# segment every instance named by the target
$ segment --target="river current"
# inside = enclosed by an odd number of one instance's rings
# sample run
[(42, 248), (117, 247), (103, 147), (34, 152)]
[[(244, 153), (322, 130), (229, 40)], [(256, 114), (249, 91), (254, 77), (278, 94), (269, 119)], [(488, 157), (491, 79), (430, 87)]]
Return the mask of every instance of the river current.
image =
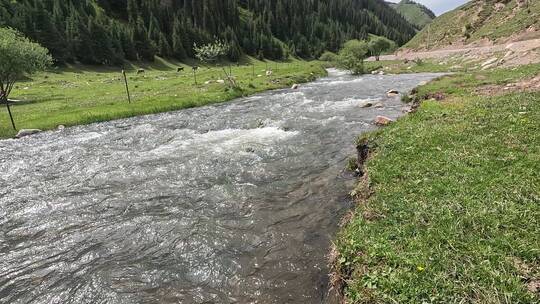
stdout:
[[(360, 133), (375, 129), (373, 121), (378, 114), (397, 119), (407, 108), (398, 97), (387, 97), (386, 92), (392, 88), (404, 93), (422, 82), (435, 78), (437, 74), (371, 75), (356, 77), (332, 69), (327, 77), (302, 86), (297, 90), (277, 90), (216, 105), (76, 127), (43, 133), (20, 140), (0, 140), (0, 303), (287, 303), (328, 303), (328, 284), (327, 254), (341, 217), (353, 205), (347, 194), (356, 179), (344, 171), (347, 159), (355, 154), (354, 139)], [(362, 107), (367, 101), (375, 105), (369, 108)]]

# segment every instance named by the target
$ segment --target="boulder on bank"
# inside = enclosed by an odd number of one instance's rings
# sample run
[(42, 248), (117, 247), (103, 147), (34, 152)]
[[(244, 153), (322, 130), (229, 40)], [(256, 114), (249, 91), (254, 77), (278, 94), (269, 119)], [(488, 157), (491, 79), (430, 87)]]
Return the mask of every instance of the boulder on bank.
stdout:
[(386, 126), (395, 121), (385, 116), (377, 116), (375, 120), (375, 124), (379, 126)]
[(296, 90), (299, 89), (299, 85), (297, 84), (293, 84), (291, 88), (292, 90)]
[(36, 129), (23, 129), (19, 131), (15, 137), (16, 138), (21, 138), (35, 134), (42, 132), (42, 130)]

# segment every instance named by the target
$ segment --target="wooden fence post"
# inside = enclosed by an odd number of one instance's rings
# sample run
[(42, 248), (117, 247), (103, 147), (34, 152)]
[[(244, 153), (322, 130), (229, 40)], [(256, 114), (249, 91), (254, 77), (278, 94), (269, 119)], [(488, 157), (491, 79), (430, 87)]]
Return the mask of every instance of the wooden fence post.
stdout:
[(127, 94), (128, 102), (129, 103), (131, 103), (131, 99), (129, 89), (128, 82), (125, 70), (122, 70), (122, 72), (125, 84)]

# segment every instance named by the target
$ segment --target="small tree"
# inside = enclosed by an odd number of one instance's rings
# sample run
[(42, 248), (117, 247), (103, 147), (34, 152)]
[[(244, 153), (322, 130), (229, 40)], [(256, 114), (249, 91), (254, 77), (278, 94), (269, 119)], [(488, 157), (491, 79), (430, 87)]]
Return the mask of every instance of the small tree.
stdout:
[(380, 56), (383, 52), (391, 50), (394, 46), (396, 44), (390, 40), (386, 38), (382, 37), (378, 37), (373, 39), (369, 42), (369, 49), (371, 53), (371, 55), (376, 57), (376, 61), (380, 61)]
[(351, 71), (355, 75), (364, 74), (364, 65), (363, 60), (365, 59), (368, 52), (368, 46), (366, 42), (357, 40), (350, 40), (344, 44), (344, 46), (339, 53), (339, 62), (340, 66)]
[[(201, 61), (207, 63), (214, 63), (218, 60), (226, 55), (229, 51), (229, 46), (226, 44), (218, 40), (213, 43), (207, 44), (199, 47), (197, 44), (194, 44), (194, 49), (196, 58)], [(228, 73), (223, 67), (222, 69), (229, 83), (230, 87), (236, 88), (237, 86), (235, 79), (232, 76), (232, 71)]]
[(0, 102), (5, 103), (12, 125), (13, 129), (16, 130), (16, 128), (11, 111), (8, 98), (16, 82), (26, 75), (30, 75), (38, 71), (43, 70), (52, 64), (52, 58), (49, 54), (48, 50), (36, 43), (33, 43), (18, 32), (9, 28), (0, 28)]
[(219, 59), (226, 55), (229, 49), (228, 45), (218, 40), (213, 43), (203, 45), (199, 47), (197, 44), (194, 44), (194, 49), (196, 58), (201, 61), (207, 63), (215, 63)]

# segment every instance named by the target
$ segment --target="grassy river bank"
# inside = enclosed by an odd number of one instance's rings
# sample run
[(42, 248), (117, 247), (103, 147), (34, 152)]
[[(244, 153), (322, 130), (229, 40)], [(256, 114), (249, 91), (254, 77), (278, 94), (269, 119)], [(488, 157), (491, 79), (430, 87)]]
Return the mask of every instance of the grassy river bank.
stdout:
[(371, 152), (365, 168), (366, 174), (353, 192), (358, 203), (338, 237), (332, 257), (334, 269), (333, 281), (343, 293), (347, 303), (540, 303), (540, 93), (537, 88), (539, 64), (516, 68), (456, 74), (444, 77), (419, 88), (415, 98), (423, 101), (418, 110), (386, 128), (367, 135), (358, 141), (368, 140)]
[[(215, 81), (227, 79), (221, 67), (213, 66), (203, 66), (197, 71), (197, 85), (191, 67), (184, 64), (159, 60), (150, 65), (131, 65), (126, 68), (132, 102), (128, 103), (124, 81), (120, 68), (73, 66), (55, 69), (37, 75), (31, 79), (17, 83), (11, 96), (16, 102), (12, 104), (12, 110), (16, 124), (19, 129), (32, 129), (51, 130), (60, 125), (71, 126), (176, 110), (221, 102), (267, 90), (289, 87), (293, 84), (311, 81), (318, 77), (325, 75), (325, 70), (316, 62), (293, 60), (284, 62), (258, 61), (249, 57), (241, 64), (230, 67), (240, 89), (229, 89), (227, 85)], [(0, 114), (0, 138), (13, 137), (16, 133), (11, 126), (7, 112), (3, 105)], [(272, 76), (266, 76), (266, 70), (272, 70)], [(183, 67), (185, 71), (177, 72), (177, 67)], [(136, 73), (140, 68), (144, 68), (144, 73)], [(224, 64), (224, 68), (229, 72), (229, 66)]]

